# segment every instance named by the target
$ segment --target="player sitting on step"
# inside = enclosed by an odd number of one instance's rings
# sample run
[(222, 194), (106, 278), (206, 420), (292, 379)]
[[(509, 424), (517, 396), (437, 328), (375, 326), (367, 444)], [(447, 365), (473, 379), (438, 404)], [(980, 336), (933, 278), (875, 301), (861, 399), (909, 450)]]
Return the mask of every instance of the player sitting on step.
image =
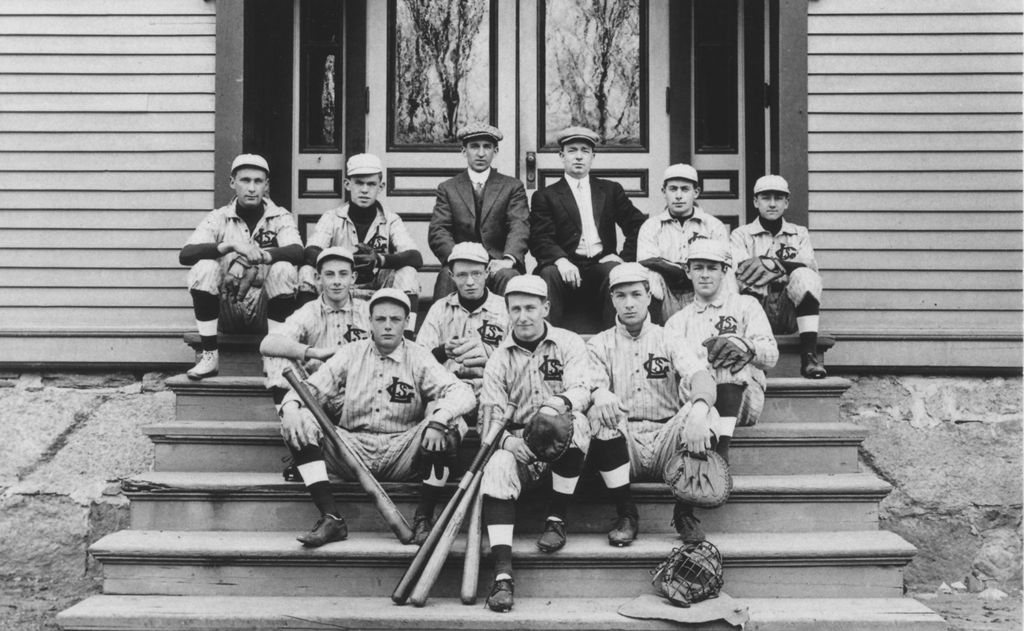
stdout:
[(616, 326), (592, 337), (587, 344), (593, 376), (591, 383), (593, 403), (587, 415), (591, 423), (592, 438), (588, 457), (596, 466), (616, 505), (617, 520), (607, 536), (612, 546), (629, 545), (638, 534), (638, 514), (630, 490), (630, 479), (661, 480), (664, 467), (684, 445), (698, 445), (702, 453), (710, 429), (717, 437), (731, 435), (732, 426), (719, 427), (720, 418), (715, 409), (716, 385), (708, 368), (705, 350), (651, 322), (648, 310), (651, 302), (650, 273), (642, 264), (625, 262), (611, 270), (610, 277), (611, 299), (616, 311)]
[(754, 187), (754, 204), (760, 216), (751, 223), (739, 227), (732, 232), (731, 239), (734, 257), (737, 261), (736, 276), (740, 291), (758, 298), (766, 312), (774, 332), (784, 334), (799, 332), (800, 341), (801, 373), (807, 379), (821, 379), (826, 377), (825, 366), (816, 353), (822, 284), (807, 228), (786, 221), (783, 216), (789, 205), (789, 187), (785, 179), (777, 175), (765, 175), (757, 180)]
[[(404, 340), (404, 332), (411, 308), (406, 294), (391, 287), (379, 290), (369, 299), (371, 338), (343, 345), (307, 382), (310, 390), (329, 414), (336, 417), (339, 433), (347, 433), (358, 454), (378, 479), (394, 481), (421, 479), (421, 497), (414, 516), (414, 543), (422, 543), (432, 526), (435, 507), (457, 457), (458, 446), (467, 428), (462, 416), (476, 408), (476, 400), (471, 388), (442, 367), (424, 347)], [(294, 456), (300, 475), (321, 515), (311, 531), (297, 539), (308, 548), (347, 538), (348, 528), (339, 512), (328, 481), (328, 466), (341, 477), (352, 479), (352, 472), (324, 447), (318, 423), (293, 391), (288, 392), (281, 406), (282, 434)]]

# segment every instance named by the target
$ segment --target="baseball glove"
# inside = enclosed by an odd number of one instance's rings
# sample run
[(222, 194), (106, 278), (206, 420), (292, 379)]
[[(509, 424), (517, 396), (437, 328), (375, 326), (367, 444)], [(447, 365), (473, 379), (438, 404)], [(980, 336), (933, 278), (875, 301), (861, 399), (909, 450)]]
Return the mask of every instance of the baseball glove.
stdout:
[(754, 353), (750, 346), (739, 336), (730, 335), (712, 337), (705, 340), (702, 344), (708, 351), (708, 362), (714, 369), (728, 369), (733, 374), (737, 373), (754, 358)]
[(377, 270), (378, 259), (377, 252), (367, 244), (363, 243), (358, 243), (354, 254), (355, 264), (353, 269), (356, 275), (356, 284), (361, 285), (371, 282)]
[(722, 558), (718, 549), (712, 544), (706, 541), (673, 549), (672, 553), (652, 571), (652, 584), (673, 604), (682, 607), (688, 607), (694, 603), (717, 597), (724, 583)]
[(795, 308), (784, 287), (778, 287), (772, 286), (766, 290), (764, 297), (760, 301), (772, 328), (774, 334), (789, 334), (798, 331)]
[(674, 497), (681, 502), (703, 508), (715, 508), (726, 503), (731, 493), (733, 484), (728, 463), (717, 453), (710, 451), (698, 455), (680, 451), (666, 463), (663, 473), (664, 480), (669, 486)]
[(225, 292), (230, 299), (237, 302), (244, 300), (253, 284), (259, 271), (258, 267), (254, 265), (249, 265), (239, 258), (232, 263), (227, 272), (225, 282)]
[(777, 260), (766, 256), (748, 258), (737, 265), (736, 278), (743, 285), (758, 287), (765, 286), (786, 276), (785, 270)]
[(561, 458), (569, 448), (572, 442), (573, 434), (573, 417), (571, 411), (551, 413), (548, 407), (542, 406), (526, 424), (522, 436), (527, 446), (540, 461), (547, 462), (554, 462)]

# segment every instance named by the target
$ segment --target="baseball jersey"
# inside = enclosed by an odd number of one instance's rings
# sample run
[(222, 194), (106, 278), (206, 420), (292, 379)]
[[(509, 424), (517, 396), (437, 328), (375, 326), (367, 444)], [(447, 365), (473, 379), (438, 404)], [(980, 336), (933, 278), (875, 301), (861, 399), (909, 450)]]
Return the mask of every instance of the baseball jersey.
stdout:
[[(449, 413), (454, 419), (472, 411), (477, 403), (471, 387), (443, 368), (426, 349), (415, 343), (403, 342), (389, 355), (381, 355), (371, 338), (346, 344), (309, 378), (307, 385), (317, 399), (328, 410), (340, 410), (338, 424), (349, 431), (382, 434), (403, 432), (423, 420), (427, 402), (436, 401), (436, 409)], [(283, 402), (300, 401), (294, 391), (289, 391)]]
[(735, 263), (756, 256), (767, 256), (786, 262), (797, 262), (816, 271), (818, 268), (807, 228), (783, 220), (781, 229), (777, 235), (773, 235), (756, 220), (737, 228), (731, 233), (731, 244)]
[[(489, 357), (505, 337), (509, 329), (509, 320), (504, 298), (488, 291), (487, 300), (479, 307), (471, 313), (461, 305), (456, 292), (432, 304), (421, 325), (416, 341), (428, 349), (433, 349), (445, 343), (454, 337), (464, 338), (474, 333), (481, 338), (485, 351)], [(449, 358), (445, 363), (445, 367), (464, 379), (483, 377), (483, 367), (468, 368)]]
[[(378, 252), (387, 254), (418, 249), (401, 218), (396, 214), (385, 210), (377, 203), (377, 213), (366, 234), (365, 243)], [(318, 221), (312, 234), (309, 238), (307, 245), (324, 249), (335, 246), (344, 246), (354, 250), (359, 242), (355, 224), (349, 217), (349, 203), (324, 213)]]
[(274, 333), (313, 347), (338, 347), (354, 341), (368, 338), (370, 333), (368, 303), (362, 299), (351, 298), (347, 304), (339, 309), (333, 309), (321, 298), (307, 303), (293, 313)]
[(245, 220), (237, 215), (235, 200), (224, 206), (208, 213), (186, 241), (186, 245), (205, 243), (238, 242), (253, 242), (261, 248), (280, 247), (302, 244), (294, 218), (288, 210), (273, 203), (270, 199), (264, 197), (264, 211), (251, 235)]
[(723, 290), (713, 302), (706, 302), (699, 297), (669, 319), (665, 326), (669, 335), (677, 335), (693, 344), (701, 345), (708, 338), (726, 335), (737, 335), (749, 343), (754, 352), (753, 360), (734, 375), (727, 369), (709, 368), (717, 384), (729, 383), (744, 384), (752, 381), (764, 388), (766, 384), (764, 369), (774, 366), (778, 359), (779, 351), (767, 317), (760, 303), (752, 297)]
[(671, 262), (682, 263), (685, 259), (690, 244), (697, 239), (706, 238), (729, 243), (729, 231), (726, 225), (713, 216), (702, 210), (699, 206), (695, 206), (691, 216), (682, 223), (666, 210), (645, 220), (639, 231), (637, 245), (637, 262), (652, 258), (663, 258)]
[(590, 403), (589, 369), (586, 347), (581, 337), (573, 332), (547, 324), (544, 338), (533, 352), (516, 344), (513, 336), (509, 335), (492, 354), (485, 367), (480, 398), (481, 406), (492, 405), (503, 409), (510, 402), (518, 406), (509, 424), (510, 429), (522, 428), (537, 409), (549, 398), (555, 395), (565, 396), (571, 402), (573, 411), (583, 412)]
[(592, 389), (604, 388), (613, 392), (627, 410), (629, 420), (667, 420), (678, 412), (689, 399), (691, 380), (696, 373), (708, 370), (706, 350), (668, 332), (648, 319), (637, 336), (633, 337), (621, 323), (590, 338), (587, 345), (593, 376), (590, 385)]

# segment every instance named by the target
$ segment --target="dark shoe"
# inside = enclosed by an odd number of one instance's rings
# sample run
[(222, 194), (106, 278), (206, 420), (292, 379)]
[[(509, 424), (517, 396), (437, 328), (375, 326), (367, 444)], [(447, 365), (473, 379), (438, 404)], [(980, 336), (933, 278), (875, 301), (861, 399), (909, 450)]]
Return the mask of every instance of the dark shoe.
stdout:
[(513, 594), (514, 590), (514, 581), (509, 579), (496, 580), (486, 600), (486, 604), (492, 611), (504, 613), (512, 609), (514, 602)]
[(416, 513), (414, 516), (412, 544), (419, 546), (425, 542), (433, 526), (433, 520), (432, 516)]
[(608, 533), (608, 540), (610, 545), (618, 547), (628, 546), (636, 539), (638, 532), (638, 519), (636, 515), (632, 514), (628, 514), (623, 516), (618, 517), (613, 528)]
[(675, 529), (684, 543), (697, 543), (706, 540), (706, 535), (700, 524), (700, 520), (693, 515), (692, 508), (677, 502), (674, 509), (673, 519), (672, 524)]
[(310, 532), (296, 538), (303, 546), (312, 548), (319, 547), (327, 543), (332, 542), (346, 540), (348, 533), (348, 529), (344, 518), (330, 515), (323, 515), (315, 524), (313, 528)]
[(823, 362), (818, 359), (816, 353), (803, 353), (801, 360), (801, 374), (804, 378), (811, 379), (822, 379), (826, 377), (827, 373), (825, 368)]
[(537, 542), (537, 547), (544, 552), (551, 553), (563, 548), (566, 542), (565, 525), (563, 521), (548, 519), (545, 524), (544, 530)]

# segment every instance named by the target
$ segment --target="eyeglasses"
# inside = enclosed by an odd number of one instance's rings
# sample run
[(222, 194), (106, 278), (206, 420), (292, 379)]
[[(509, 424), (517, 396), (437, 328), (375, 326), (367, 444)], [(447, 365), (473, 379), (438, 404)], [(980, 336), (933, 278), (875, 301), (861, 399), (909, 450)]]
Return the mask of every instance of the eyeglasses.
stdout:
[(475, 280), (479, 280), (486, 276), (486, 270), (479, 271), (458, 272), (452, 276), (457, 280), (462, 281), (467, 280), (471, 278)]

